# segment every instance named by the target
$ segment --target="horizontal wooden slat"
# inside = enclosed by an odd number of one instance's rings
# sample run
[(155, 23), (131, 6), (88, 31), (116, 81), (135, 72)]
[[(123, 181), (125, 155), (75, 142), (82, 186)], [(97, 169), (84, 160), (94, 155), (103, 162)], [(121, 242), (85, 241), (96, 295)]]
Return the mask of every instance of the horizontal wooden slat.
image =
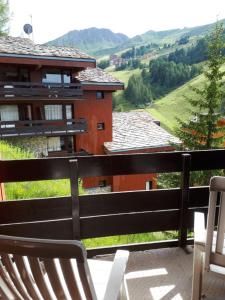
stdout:
[[(178, 217), (179, 213), (178, 210), (168, 210), (170, 211), (126, 214), (81, 218), (81, 238), (88, 238), (108, 236), (127, 234), (168, 230), (178, 230)], [(50, 221), (50, 220), (40, 222), (21, 223), (4, 225), (0, 225), (0, 234), (33, 237), (59, 239), (72, 239), (72, 223), (71, 219)]]
[(161, 210), (178, 209), (179, 207), (180, 189), (172, 189), (168, 190), (157, 190), (145, 191), (125, 192), (121, 192), (104, 194), (86, 195), (80, 196), (80, 216), (92, 216), (114, 214), (120, 213), (139, 212)]
[(59, 197), (57, 198), (46, 198), (42, 199), (22, 200), (16, 200), (4, 201), (0, 202), (0, 224), (27, 222), (46, 220), (56, 219), (71, 218), (71, 197)]
[[(140, 191), (136, 192), (125, 192), (104, 194), (88, 195), (80, 196), (80, 217), (93, 216), (138, 212), (139, 212), (174, 209), (178, 209), (179, 205), (180, 189), (173, 189), (169, 190)], [(69, 218), (71, 217), (71, 197), (60, 197), (58, 198), (35, 199), (29, 200), (13, 200), (0, 202), (0, 224), (39, 221), (48, 219), (49, 220)]]
[(22, 237), (40, 238), (47, 239), (73, 239), (72, 234), (72, 224), (71, 219), (66, 219), (62, 220), (57, 220), (51, 221), (49, 220), (41, 222), (34, 222), (20, 223), (4, 225), (0, 225), (0, 234), (7, 235)]
[(93, 156), (83, 157), (57, 158), (25, 160), (11, 161), (0, 161), (0, 182), (30, 181), (35, 180), (60, 179), (69, 177), (68, 164), (69, 159), (78, 159), (79, 163), (79, 176), (82, 177), (105, 176), (115, 175), (138, 174), (142, 174), (166, 172), (179, 172), (182, 170), (181, 157), (182, 153), (191, 153), (191, 170), (224, 169), (225, 167), (225, 150), (209, 150), (207, 151), (173, 152), (157, 153), (114, 155)]
[(81, 238), (87, 238), (100, 237), (118, 235), (139, 233), (152, 232), (167, 230), (178, 230), (178, 216), (179, 212), (176, 210), (170, 210), (172, 211), (157, 212), (137, 213), (105, 216), (93, 217), (88, 217), (81, 220)]
[[(79, 197), (80, 201), (80, 217), (92, 216), (138, 212), (162, 210), (178, 209), (181, 195), (181, 189), (171, 189), (169, 190), (135, 191), (136, 192), (122, 192), (105, 194), (87, 195), (83, 195)], [(70, 218), (71, 216), (71, 197), (59, 197), (57, 198), (51, 198), (41, 199), (6, 201), (0, 202), (0, 224), (14, 223), (19, 222), (28, 222), (35, 221)], [(195, 187), (190, 189), (190, 202), (189, 207), (200, 207), (208, 205), (208, 196), (209, 192), (208, 187)]]

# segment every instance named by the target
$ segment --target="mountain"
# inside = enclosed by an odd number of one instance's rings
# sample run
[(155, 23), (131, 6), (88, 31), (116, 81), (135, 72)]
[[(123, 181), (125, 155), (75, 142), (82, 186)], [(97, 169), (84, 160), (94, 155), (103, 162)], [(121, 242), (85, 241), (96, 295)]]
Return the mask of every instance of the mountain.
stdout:
[[(136, 36), (132, 38), (130, 38), (123, 34), (119, 33), (113, 33), (111, 30), (103, 28), (102, 29), (94, 28), (95, 27), (82, 30), (75, 30), (71, 31), (60, 37), (54, 40), (50, 41), (45, 44), (49, 45), (64, 46), (74, 47), (79, 49), (91, 55), (98, 57), (102, 57), (106, 55), (114, 54), (121, 51), (132, 47), (133, 46), (139, 46), (154, 43), (161, 45), (168, 43), (174, 44), (177, 41), (183, 37), (188, 36), (192, 39), (198, 39), (202, 37), (208, 33), (213, 27), (215, 23), (205, 25), (188, 28), (164, 30), (165, 31), (156, 31), (150, 30), (142, 34)], [(225, 19), (221, 20), (225, 26)]]
[[(142, 34), (129, 39), (119, 46), (120, 50), (129, 48), (133, 46), (138, 46), (147, 44), (152, 43), (154, 43), (162, 45), (166, 43), (174, 43), (181, 38), (185, 36), (188, 36), (192, 38), (197, 37), (195, 38), (200, 38), (204, 36), (211, 31), (215, 23), (210, 23), (212, 24), (201, 25), (203, 26), (189, 27), (191, 28), (186, 27), (181, 29), (174, 29), (162, 31), (156, 31), (150, 30)], [(222, 22), (225, 26), (225, 19), (224, 19), (219, 22)]]
[(94, 28), (90, 28), (82, 30), (75, 30), (71, 31), (60, 37), (54, 40), (48, 42), (47, 45), (63, 46), (74, 47), (93, 55), (97, 51), (104, 49), (106, 50), (110, 48), (113, 48), (124, 43), (129, 39), (126, 35), (119, 33), (113, 33), (111, 30), (103, 28), (101, 29), (96, 28), (92, 27)]

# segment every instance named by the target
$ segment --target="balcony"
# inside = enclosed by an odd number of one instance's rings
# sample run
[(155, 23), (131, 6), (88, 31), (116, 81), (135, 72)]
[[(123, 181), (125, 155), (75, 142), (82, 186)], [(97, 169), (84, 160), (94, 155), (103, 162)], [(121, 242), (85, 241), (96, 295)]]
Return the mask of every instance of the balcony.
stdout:
[[(181, 177), (181, 186), (177, 188), (158, 190), (124, 192), (90, 195), (78, 195), (76, 187), (72, 189), (74, 195), (65, 197), (55, 197), (29, 200), (1, 201), (0, 206), (0, 234), (43, 238), (62, 239), (73, 239), (76, 234), (82, 239), (173, 230), (178, 232), (178, 238), (171, 240), (131, 244), (88, 249), (88, 256), (92, 257), (96, 255), (110, 254), (107, 259), (111, 259), (111, 255), (117, 249), (128, 249), (131, 253), (126, 273), (126, 278), (131, 300), (143, 299), (164, 300), (177, 299), (190, 300), (192, 272), (192, 249), (193, 239), (188, 237), (187, 232), (193, 228), (193, 216), (195, 211), (202, 211), (207, 215), (209, 190), (207, 186), (200, 186), (190, 187), (189, 176), (191, 171), (225, 169), (225, 150), (211, 150), (209, 151), (199, 151), (122, 155), (40, 159), (9, 161), (0, 161), (0, 182), (8, 182), (29, 181), (70, 178), (73, 185), (78, 180), (77, 173), (70, 170), (72, 163), (70, 159), (77, 159), (78, 165), (77, 170), (80, 178), (98, 176), (111, 176), (131, 174), (139, 174), (179, 172)], [(225, 292), (224, 281), (208, 276), (204, 279), (203, 292), (211, 299), (224, 298)], [(72, 218), (72, 215), (79, 218)]]
[(83, 92), (80, 84), (46, 84), (26, 82), (0, 82), (0, 100), (13, 99), (21, 100), (28, 99), (67, 99), (75, 100), (76, 99), (83, 99)]
[(87, 130), (87, 123), (85, 119), (80, 119), (76, 120), (72, 119), (70, 120), (55, 121), (49, 120), (43, 120), (21, 121), (0, 121), (0, 138), (21, 137), (46, 136), (54, 136), (73, 135), (86, 132)]

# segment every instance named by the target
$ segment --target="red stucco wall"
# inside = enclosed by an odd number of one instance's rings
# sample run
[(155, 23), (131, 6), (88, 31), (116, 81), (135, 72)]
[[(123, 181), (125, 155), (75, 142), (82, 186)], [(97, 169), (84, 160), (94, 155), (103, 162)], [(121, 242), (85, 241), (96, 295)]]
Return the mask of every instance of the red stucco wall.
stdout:
[[(76, 136), (76, 151), (83, 149), (90, 153), (95, 154), (104, 154), (103, 144), (108, 141), (112, 141), (112, 92), (105, 92), (105, 99), (96, 99), (96, 92), (92, 91), (85, 91), (84, 97), (87, 99), (83, 100), (77, 100), (75, 104), (75, 113), (74, 111), (75, 118), (85, 118), (88, 123), (88, 128), (87, 132)], [(97, 124), (102, 122), (106, 123), (105, 124), (105, 130), (97, 130)]]
[(113, 176), (113, 181), (112, 190), (113, 192), (124, 191), (141, 190), (145, 190), (146, 188), (146, 181), (152, 181), (152, 188), (156, 190), (157, 186), (156, 174), (141, 174), (139, 175), (131, 175), (117, 176)]
[[(112, 189), (113, 192), (124, 191), (141, 190), (145, 190), (146, 188), (146, 181), (152, 181), (152, 189), (156, 189), (157, 187), (157, 175), (155, 174), (139, 174), (137, 175), (131, 175), (113, 176), (113, 180)], [(121, 152), (121, 154), (126, 154), (145, 153), (160, 152), (169, 151), (173, 151), (174, 149), (173, 147), (169, 146), (170, 147), (152, 148), (145, 149), (139, 150), (134, 150), (126, 152)]]
[[(75, 110), (74, 112), (75, 118), (85, 118), (88, 124), (88, 128), (87, 133), (84, 133), (76, 135), (76, 147), (75, 151), (79, 151), (82, 149), (92, 154), (98, 155), (105, 154), (103, 144), (104, 146), (104, 142), (112, 141), (112, 92), (105, 92), (105, 96), (104, 99), (96, 99), (96, 91), (85, 91), (84, 94), (85, 100), (77, 100), (75, 104)], [(108, 184), (112, 184), (112, 177), (97, 177), (93, 178), (83, 178), (83, 188), (98, 187), (99, 185), (99, 181), (106, 180)], [(97, 123), (102, 123), (103, 121), (105, 124), (105, 130), (97, 130)]]

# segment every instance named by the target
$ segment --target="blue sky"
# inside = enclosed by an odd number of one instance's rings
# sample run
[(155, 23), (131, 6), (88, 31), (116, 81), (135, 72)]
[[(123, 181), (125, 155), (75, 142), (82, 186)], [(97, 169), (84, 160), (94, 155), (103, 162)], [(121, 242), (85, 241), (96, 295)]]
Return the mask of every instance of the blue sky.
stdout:
[(23, 24), (31, 22), (30, 14), (32, 17), (35, 42), (42, 43), (53, 39), (71, 30), (78, 29), (78, 30), (91, 27), (108, 28), (115, 32), (121, 32), (131, 37), (145, 32), (149, 30), (163, 30), (177, 28), (190, 27), (215, 22), (216, 20), (225, 18), (225, 0), (215, 0), (211, 1), (203, 0), (140, 0), (136, 1), (128, 0), (63, 0), (9, 0), (11, 17), (10, 27), (11, 27), (10, 33), (14, 36), (23, 36)]

